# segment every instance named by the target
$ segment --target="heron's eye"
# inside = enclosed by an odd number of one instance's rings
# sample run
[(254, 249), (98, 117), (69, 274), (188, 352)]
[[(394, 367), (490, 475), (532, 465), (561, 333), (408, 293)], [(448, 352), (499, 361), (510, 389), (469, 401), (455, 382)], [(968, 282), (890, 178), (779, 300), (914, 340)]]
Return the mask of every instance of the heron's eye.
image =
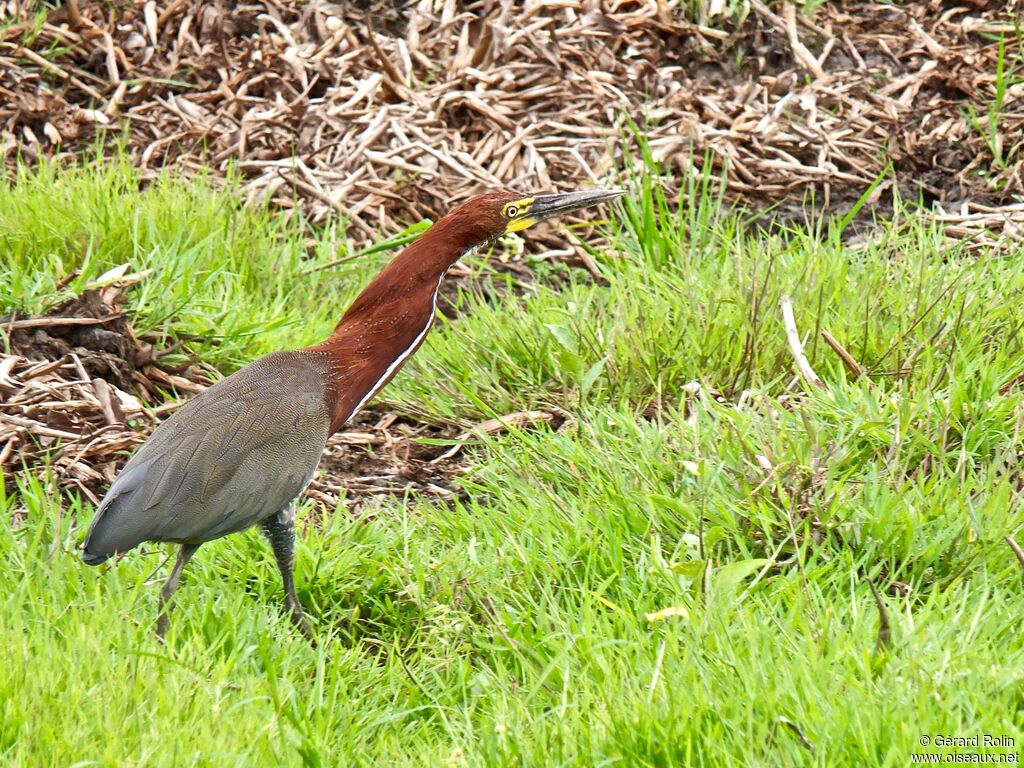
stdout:
[(517, 206), (511, 204), (506, 207), (505, 213), (508, 218), (513, 218), (517, 215), (518, 211)]

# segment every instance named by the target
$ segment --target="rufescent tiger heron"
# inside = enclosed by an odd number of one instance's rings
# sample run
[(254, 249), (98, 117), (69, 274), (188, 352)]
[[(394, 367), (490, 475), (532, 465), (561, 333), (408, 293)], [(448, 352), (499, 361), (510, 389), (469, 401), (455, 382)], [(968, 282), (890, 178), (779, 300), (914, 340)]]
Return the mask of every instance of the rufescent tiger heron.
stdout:
[(479, 195), (444, 216), (386, 266), (355, 300), (327, 339), (310, 347), (267, 355), (211, 386), (162, 423), (122, 469), (98, 508), (83, 544), (82, 561), (95, 566), (146, 541), (175, 542), (182, 546), (162, 592), (157, 634), (165, 635), (172, 600), (184, 567), (203, 543), (258, 524), (270, 542), (283, 580), (285, 604), (294, 622), (308, 639), (313, 637), (294, 587), (294, 500), (311, 480), (327, 441), (389, 381), (423, 342), (434, 318), (439, 287), (448, 270), (463, 254), (504, 234), (524, 230), (545, 219), (602, 203), (623, 194), (621, 190), (597, 190), (533, 196), (502, 192)]

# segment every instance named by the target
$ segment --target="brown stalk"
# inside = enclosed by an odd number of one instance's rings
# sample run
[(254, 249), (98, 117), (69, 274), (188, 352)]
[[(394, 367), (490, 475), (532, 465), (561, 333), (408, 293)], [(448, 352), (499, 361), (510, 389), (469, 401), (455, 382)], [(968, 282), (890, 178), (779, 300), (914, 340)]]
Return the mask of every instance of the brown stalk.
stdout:
[(1024, 551), (1016, 542), (1012, 535), (1006, 535), (1004, 538), (1011, 549), (1017, 558), (1022, 568), (1024, 568)]
[[(821, 334), (825, 341), (836, 353), (853, 376), (855, 380), (862, 377), (866, 377), (866, 373), (862, 367), (856, 360), (828, 330), (822, 329)], [(874, 383), (870, 379), (865, 379), (873, 389)]]
[(868, 578), (868, 583), (875, 601), (879, 614), (879, 627), (875, 651), (876, 655), (881, 656), (891, 647), (891, 626), (887, 609), (877, 589), (872, 581)]

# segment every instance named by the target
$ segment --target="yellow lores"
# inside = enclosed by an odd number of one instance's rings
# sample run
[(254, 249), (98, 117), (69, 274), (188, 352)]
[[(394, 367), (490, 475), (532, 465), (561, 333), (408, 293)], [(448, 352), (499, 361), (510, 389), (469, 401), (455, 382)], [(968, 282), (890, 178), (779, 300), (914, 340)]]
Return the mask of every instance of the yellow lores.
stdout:
[(528, 229), (539, 222), (557, 215), (575, 211), (623, 195), (621, 190), (599, 190), (594, 190), (535, 196), (508, 201), (501, 205), (500, 212), (506, 223), (503, 234), (515, 233)]
[(507, 234), (524, 230), (532, 226), (537, 223), (538, 219), (529, 215), (530, 210), (535, 201), (535, 197), (529, 197), (507, 203), (502, 207), (502, 213), (509, 221), (506, 227), (505, 233)]

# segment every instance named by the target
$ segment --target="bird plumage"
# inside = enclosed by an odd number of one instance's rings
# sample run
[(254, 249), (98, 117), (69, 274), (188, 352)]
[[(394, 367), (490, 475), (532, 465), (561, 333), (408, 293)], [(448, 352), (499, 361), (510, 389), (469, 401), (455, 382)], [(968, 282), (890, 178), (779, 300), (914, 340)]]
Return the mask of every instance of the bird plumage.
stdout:
[(552, 215), (585, 207), (618, 196), (621, 192), (600, 190), (525, 198), (511, 193), (491, 193), (473, 198), (438, 221), (420, 239), (396, 256), (358, 296), (327, 339), (310, 347), (267, 355), (208, 388), (160, 425), (125, 466), (102, 501), (83, 543), (82, 560), (97, 565), (146, 541), (170, 541), (183, 545), (163, 591), (158, 634), (167, 628), (167, 612), (184, 566), (202, 543), (258, 524), (271, 543), (284, 583), (286, 605), (303, 633), (312, 638), (293, 584), (294, 534), (292, 503), (311, 480), (328, 439), (393, 378), (426, 337), (435, 314), (438, 290), (449, 268), (468, 251), (508, 231), (518, 231)]
[(246, 528), (286, 507), (303, 489), (313, 476), (329, 434), (330, 416), (322, 372), (311, 357), (295, 352), (277, 352), (262, 358), (220, 381), (187, 403), (159, 426), (123, 469), (104, 498), (84, 542), (83, 559), (93, 565), (148, 540), (199, 544)]

